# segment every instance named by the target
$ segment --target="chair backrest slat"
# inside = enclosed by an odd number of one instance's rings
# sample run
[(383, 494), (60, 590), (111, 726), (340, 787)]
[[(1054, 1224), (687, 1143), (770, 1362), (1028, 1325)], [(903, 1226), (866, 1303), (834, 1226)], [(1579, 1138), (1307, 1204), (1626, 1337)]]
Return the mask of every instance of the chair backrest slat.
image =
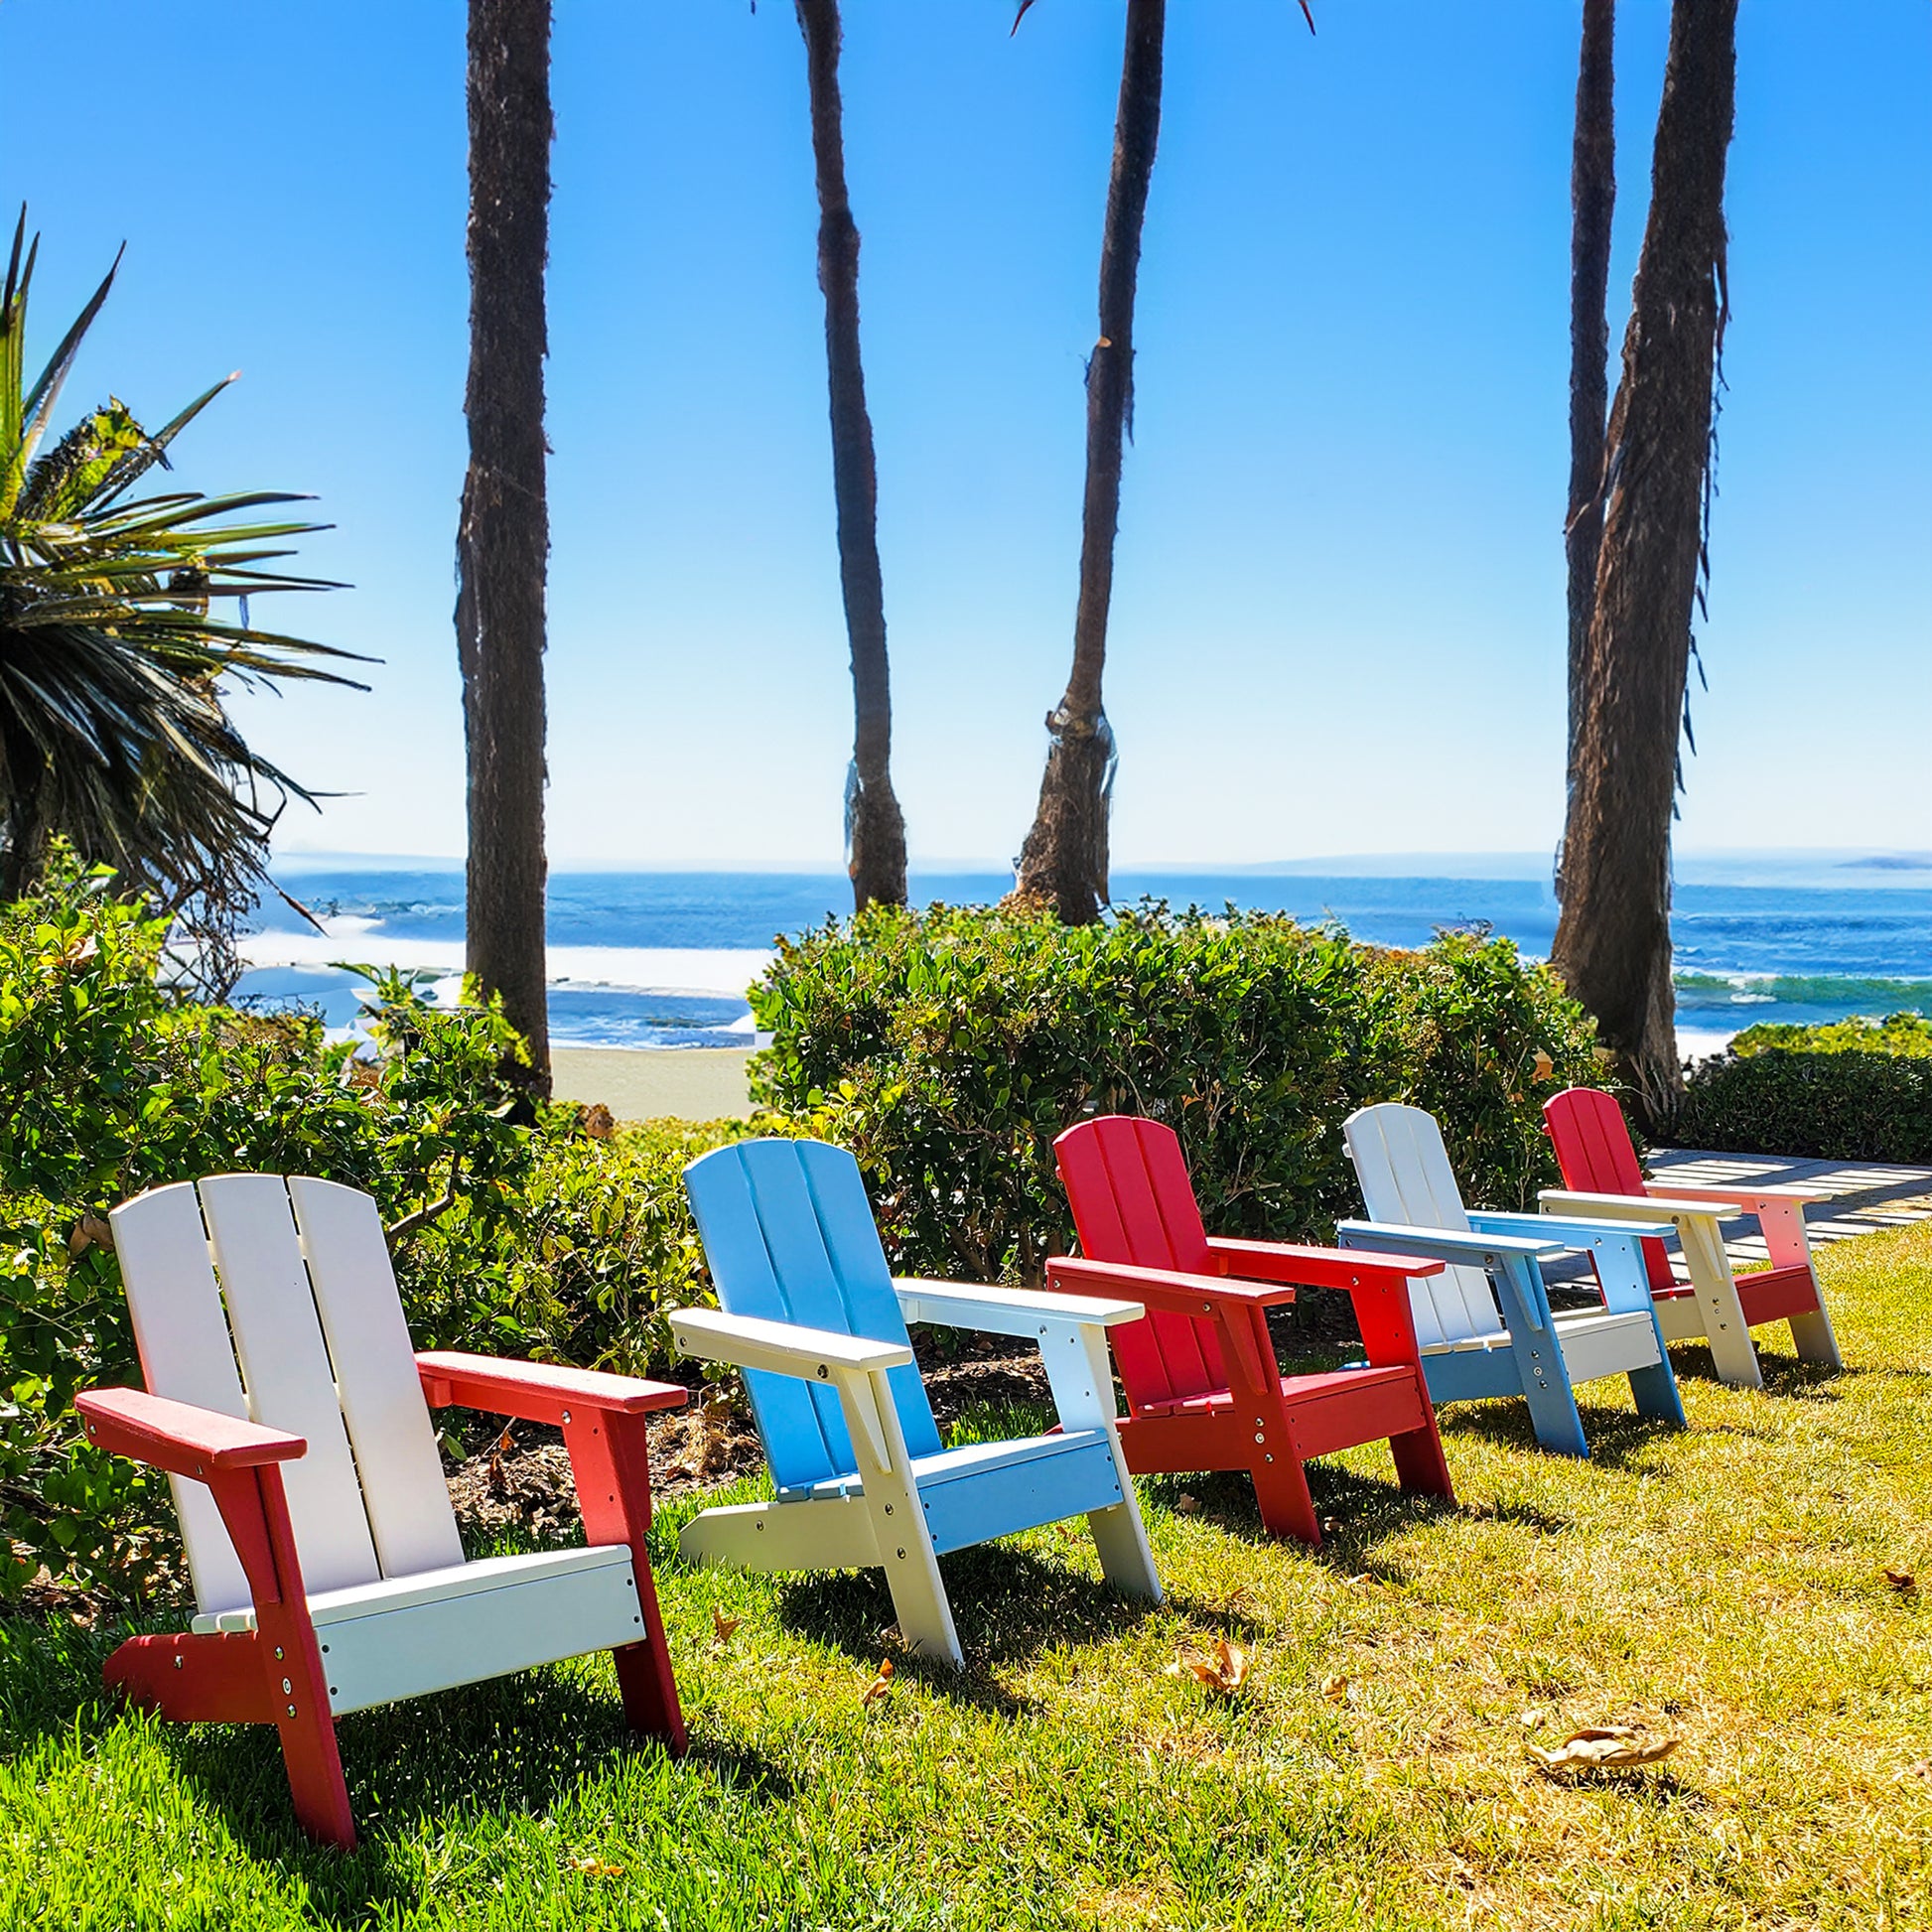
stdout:
[(252, 1414), (256, 1422), (302, 1436), (308, 1443), (306, 1455), (283, 1465), (285, 1487), (306, 1588), (314, 1593), (373, 1581), (381, 1574), (285, 1182), (272, 1174), (227, 1174), (202, 1180), (200, 1194)]
[(362, 1498), (383, 1577), (395, 1578), (462, 1563), (464, 1554), (376, 1204), (360, 1190), (317, 1178), (289, 1176), (287, 1188), (357, 1470)]
[[(858, 1169), (849, 1152), (821, 1143), (764, 1139), (717, 1149), (687, 1167), (684, 1179), (721, 1307), (728, 1312), (815, 1327), (875, 1340), (903, 1342), (908, 1338)], [(855, 1472), (856, 1460), (835, 1388), (759, 1371), (747, 1371), (745, 1381), (777, 1487), (791, 1489)], [(909, 1453), (935, 1453), (941, 1443), (917, 1370), (907, 1367), (890, 1372), (895, 1399)]]
[[(1095, 1261), (1203, 1274), (1216, 1273), (1178, 1141), (1171, 1128), (1145, 1119), (1117, 1115), (1081, 1122), (1063, 1132), (1053, 1144), (1084, 1256)], [(1225, 1388), (1228, 1380), (1213, 1322), (1203, 1318), (1156, 1312), (1109, 1330), (1130, 1405), (1137, 1410)]]
[[(1643, 1176), (1624, 1117), (1614, 1097), (1600, 1090), (1573, 1086), (1555, 1095), (1544, 1104), (1545, 1120), (1567, 1187), (1579, 1191), (1641, 1196), (1645, 1190)], [(1641, 1244), (1649, 1283), (1653, 1290), (1668, 1290), (1676, 1286), (1667, 1250), (1658, 1238), (1645, 1237)]]
[[(248, 1418), (249, 1408), (233, 1353), (198, 1197), (191, 1181), (157, 1187), (114, 1208), (110, 1218), (146, 1387), (150, 1393), (239, 1419)], [(251, 1601), (248, 1583), (207, 1486), (194, 1480), (170, 1477), (199, 1611), (208, 1613), (244, 1607)]]
[[(1358, 1110), (1344, 1123), (1344, 1135), (1370, 1220), (1466, 1234), (1471, 1228), (1437, 1121), (1424, 1110), (1396, 1103), (1383, 1103)], [(1409, 1289), (1418, 1341), (1426, 1348), (1501, 1332), (1505, 1328), (1486, 1273), (1466, 1264), (1450, 1264), (1439, 1276), (1410, 1279)]]

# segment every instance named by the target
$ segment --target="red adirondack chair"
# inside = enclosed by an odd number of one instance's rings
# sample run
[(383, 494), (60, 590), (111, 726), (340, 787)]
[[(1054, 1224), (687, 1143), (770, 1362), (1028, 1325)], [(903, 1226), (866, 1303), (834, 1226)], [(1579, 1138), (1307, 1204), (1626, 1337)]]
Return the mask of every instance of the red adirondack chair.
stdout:
[[(1303, 1466), (1307, 1458), (1387, 1438), (1403, 1491), (1453, 1498), (1412, 1321), (1408, 1281), (1442, 1272), (1440, 1261), (1206, 1236), (1177, 1140), (1167, 1126), (1124, 1115), (1080, 1123), (1059, 1135), (1054, 1147), (1085, 1258), (1048, 1260), (1047, 1280), (1056, 1290), (1141, 1301), (1148, 1315), (1109, 1330), (1130, 1411), (1118, 1430), (1130, 1470), (1145, 1474), (1247, 1468), (1268, 1532), (1319, 1544), (1319, 1527)], [(1294, 1302), (1298, 1285), (1348, 1292), (1369, 1359), (1366, 1367), (1287, 1377), (1279, 1372), (1264, 1311)]]
[[(1558, 1215), (1617, 1215), (1675, 1223), (1690, 1282), (1678, 1283), (1661, 1240), (1646, 1237), (1641, 1244), (1662, 1334), (1669, 1341), (1707, 1339), (1721, 1379), (1739, 1386), (1762, 1387), (1762, 1377), (1749, 1329), (1787, 1319), (1800, 1359), (1837, 1368), (1843, 1365), (1811, 1258), (1804, 1222), (1805, 1202), (1828, 1197), (1818, 1189), (1673, 1185), (1645, 1180), (1617, 1101), (1601, 1090), (1574, 1087), (1551, 1097), (1543, 1111), (1567, 1188), (1540, 1190), (1544, 1211)], [(1724, 1244), (1720, 1221), (1743, 1213), (1758, 1218), (1772, 1266), (1741, 1276), (1733, 1274)]]

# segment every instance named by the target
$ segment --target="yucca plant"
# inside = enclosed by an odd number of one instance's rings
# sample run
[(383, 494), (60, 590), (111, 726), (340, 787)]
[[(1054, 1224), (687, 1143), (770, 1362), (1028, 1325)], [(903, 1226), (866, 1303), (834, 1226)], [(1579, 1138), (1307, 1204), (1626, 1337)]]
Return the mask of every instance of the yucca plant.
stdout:
[(39, 237), (27, 251), (23, 209), (0, 295), (0, 896), (13, 899), (33, 885), (56, 838), (183, 918), (219, 980), (231, 976), (233, 923), (259, 900), (272, 826), (291, 795), (312, 802), (314, 794), (244, 744), (222, 705), (223, 680), (266, 685), (287, 677), (352, 682), (328, 663), (352, 654), (250, 625), (249, 601), (263, 595), (338, 587), (275, 570), (286, 540), (327, 526), (302, 521), (247, 521), (247, 513), (305, 499), (282, 492), (130, 494), (139, 480), (167, 466), (170, 444), (233, 378), (214, 385), (152, 434), (114, 397), (42, 452), (65, 379), (113, 283), (119, 257), (30, 388), (25, 382), (24, 336)]

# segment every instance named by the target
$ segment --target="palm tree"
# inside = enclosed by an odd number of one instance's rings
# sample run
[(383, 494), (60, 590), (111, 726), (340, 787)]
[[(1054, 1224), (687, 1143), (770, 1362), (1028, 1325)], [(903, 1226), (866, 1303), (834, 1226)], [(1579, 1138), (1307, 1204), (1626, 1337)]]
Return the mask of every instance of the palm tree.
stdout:
[(1035, 818), (1017, 861), (1016, 895), (1053, 904), (1063, 921), (1093, 922), (1109, 896), (1108, 810), (1116, 744), (1103, 707), (1102, 689), (1125, 439), (1131, 432), (1133, 393), (1133, 321), (1144, 219), (1160, 126), (1166, 0), (1127, 0), (1125, 48), (1101, 252), (1098, 339), (1087, 366), (1087, 433), (1081, 556), (1072, 665), (1064, 694), (1045, 722), (1050, 741)]
[(1654, 1126), (1666, 1120), (1682, 1082), (1675, 1046), (1670, 931), (1670, 836), (1692, 633), (1691, 623), (1708, 526), (1715, 386), (1727, 313), (1724, 185), (1733, 115), (1736, 0), (1674, 0), (1667, 65), (1654, 146), (1651, 201), (1607, 436), (1603, 519), (1573, 791), (1566, 825), (1563, 905), (1551, 956), (1571, 991), (1595, 1017), (1644, 1117)]
[(1566, 534), (1569, 652), (1569, 787), (1576, 783), (1576, 761), (1602, 516), (1601, 484), (1607, 406), (1607, 294), (1615, 190), (1614, 99), (1614, 0), (1583, 0), (1583, 23), (1573, 148), (1572, 200), (1573, 204), (1570, 426), (1571, 466)]
[(27, 250), (23, 209), (0, 290), (0, 895), (12, 899), (35, 884), (57, 838), (180, 916), (208, 951), (202, 982), (224, 994), (233, 977), (233, 924), (259, 900), (272, 827), (288, 796), (312, 799), (305, 787), (247, 747), (224, 710), (221, 681), (268, 685), (289, 677), (350, 682), (325, 662), (350, 653), (250, 625), (250, 599), (332, 586), (265, 567), (290, 554), (284, 540), (325, 527), (301, 521), (227, 521), (241, 513), (304, 499), (281, 492), (129, 494), (232, 377), (212, 386), (153, 434), (113, 398), (42, 452), (64, 384), (115, 278), (111, 268), (31, 387), (25, 379), (25, 333), (39, 237)]
[(546, 349), (545, 276), (550, 186), (549, 0), (469, 0), (468, 96), (470, 175), (471, 354), (465, 404), (471, 444), (457, 546), (459, 588), (456, 615), (468, 757), (467, 965), (483, 994), (500, 993), (504, 1012), (527, 1042), (531, 1064), (520, 1075), (536, 1092), (549, 1092), (545, 949), (545, 596), (548, 543), (543, 368)]
[(852, 213), (845, 175), (838, 67), (843, 32), (837, 0), (794, 0), (806, 49), (811, 132), (819, 209), (818, 274), (825, 305), (834, 488), (843, 598), (849, 638), (855, 703), (855, 746), (847, 783), (847, 838), (856, 907), (876, 902), (903, 905), (906, 898), (905, 825), (891, 780), (891, 695), (882, 572), (877, 539), (877, 471), (860, 348), (858, 283), (860, 236)]

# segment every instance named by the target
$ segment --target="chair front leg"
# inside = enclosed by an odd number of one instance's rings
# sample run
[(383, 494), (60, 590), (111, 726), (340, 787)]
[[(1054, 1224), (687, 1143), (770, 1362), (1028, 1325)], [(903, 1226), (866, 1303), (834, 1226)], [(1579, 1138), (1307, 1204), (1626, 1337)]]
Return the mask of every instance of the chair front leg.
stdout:
[(612, 1652), (626, 1721), (632, 1728), (661, 1738), (673, 1756), (685, 1752), (687, 1736), (648, 1554), (647, 1539), (652, 1507), (645, 1415), (597, 1411), (566, 1412), (563, 1429), (587, 1539), (591, 1544), (627, 1544), (632, 1554), (632, 1576), (638, 1601), (639, 1640)]
[(1820, 1287), (1806, 1231), (1803, 1204), (1795, 1200), (1762, 1200), (1755, 1209), (1773, 1268), (1804, 1268), (1812, 1279), (1815, 1310), (1788, 1317), (1795, 1348), (1800, 1359), (1838, 1369), (1844, 1366)]
[(1506, 1254), (1498, 1256), (1490, 1277), (1498, 1289), (1517, 1372), (1539, 1446), (1552, 1451), (1587, 1458), (1588, 1451), (1572, 1384), (1540, 1273), (1534, 1261), (1525, 1256)]
[(1160, 1602), (1164, 1597), (1119, 1437), (1110, 1358), (1104, 1327), (1091, 1323), (1056, 1322), (1040, 1326), (1040, 1352), (1062, 1431), (1103, 1430), (1108, 1440), (1123, 1501), (1087, 1515), (1104, 1577), (1124, 1593)]
[(834, 1370), (833, 1375), (855, 1453), (864, 1496), (902, 1638), (909, 1652), (941, 1659), (962, 1670), (964, 1658), (913, 1476), (887, 1370)]
[(278, 1729), (297, 1821), (316, 1839), (345, 1851), (354, 1849), (355, 1833), (318, 1639), (309, 1611), (279, 1464), (268, 1464), (212, 1474), (207, 1484), (250, 1586), (256, 1618), (257, 1660), (266, 1680), (270, 1715)]
[(1762, 1389), (1762, 1373), (1739, 1299), (1719, 1223), (1714, 1214), (1676, 1214), (1680, 1243), (1718, 1377), (1731, 1386)]
[(1321, 1544), (1320, 1524), (1306, 1477), (1305, 1458), (1292, 1412), (1286, 1400), (1264, 1311), (1258, 1308), (1221, 1306), (1216, 1312), (1237, 1440), (1247, 1440), (1248, 1463), (1264, 1528), (1274, 1538), (1292, 1537), (1313, 1548)]

